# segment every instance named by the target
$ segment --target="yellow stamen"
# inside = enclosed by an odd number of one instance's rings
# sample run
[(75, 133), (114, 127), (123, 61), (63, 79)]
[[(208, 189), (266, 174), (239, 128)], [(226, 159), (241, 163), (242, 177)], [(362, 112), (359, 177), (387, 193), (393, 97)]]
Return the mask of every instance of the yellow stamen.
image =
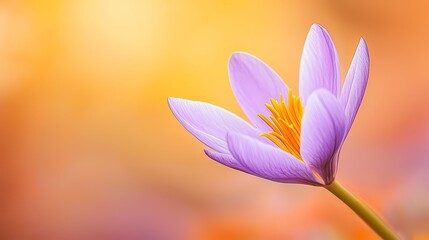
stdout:
[(271, 104), (267, 103), (265, 105), (269, 110), (271, 112), (272, 116), (267, 117), (261, 114), (257, 114), (273, 131), (265, 133), (259, 135), (267, 138), (283, 150), (293, 155), (299, 159), (302, 160), (300, 153), (300, 142), (301, 122), (304, 110), (299, 96), (293, 95), (291, 90), (289, 90), (287, 98), (287, 104), (285, 101), (282, 94), (280, 94), (279, 102), (273, 98), (269, 99)]
[(272, 134), (270, 133), (261, 133), (260, 136), (266, 137), (282, 149), (282, 150), (287, 151), (287, 149), (285, 145), (278, 139)]
[(270, 111), (273, 115), (273, 116), (278, 117), (280, 116), (276, 109), (271, 105), (267, 103), (265, 105)]
[(259, 117), (276, 132), (280, 132), (280, 130), (272, 123), (263, 115), (262, 114), (258, 114)]

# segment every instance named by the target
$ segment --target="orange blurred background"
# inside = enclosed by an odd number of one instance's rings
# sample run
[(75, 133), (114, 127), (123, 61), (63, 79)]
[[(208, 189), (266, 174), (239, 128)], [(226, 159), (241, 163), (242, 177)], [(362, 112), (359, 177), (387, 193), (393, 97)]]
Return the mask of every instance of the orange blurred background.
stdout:
[(345, 76), (360, 36), (364, 37), (369, 47), (371, 59), (370, 81), (360, 111), (343, 149), (337, 179), (372, 206), (405, 238), (429, 239), (429, 148), (429, 93), (428, 48), (429, 32), (426, 2), (327, 1), (206, 1), (71, 0), (67, 1), (0, 1), (0, 235), (2, 239), (246, 239), (370, 239), (377, 237), (352, 211), (322, 188), (274, 183), (227, 168), (207, 158), (202, 151), (203, 145), (184, 130), (169, 111), (166, 100), (170, 96), (210, 102), (243, 116), (229, 86), (227, 63), (232, 51), (245, 51), (257, 56), (273, 67), (293, 89), (297, 89), (300, 58), (306, 35), (312, 23), (319, 23), (328, 29), (336, 45)]

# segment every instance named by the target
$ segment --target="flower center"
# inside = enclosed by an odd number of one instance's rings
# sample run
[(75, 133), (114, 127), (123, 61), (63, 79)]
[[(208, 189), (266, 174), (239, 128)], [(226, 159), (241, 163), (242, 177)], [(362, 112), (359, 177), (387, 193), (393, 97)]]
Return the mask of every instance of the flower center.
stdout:
[(302, 160), (300, 153), (300, 144), (301, 122), (304, 110), (300, 97), (293, 95), (291, 90), (289, 90), (288, 94), (287, 105), (281, 93), (279, 102), (273, 98), (270, 99), (271, 104), (267, 103), (265, 105), (270, 111), (273, 114), (269, 118), (261, 114), (257, 115), (273, 130), (266, 133), (262, 133), (259, 135), (267, 138), (283, 150)]

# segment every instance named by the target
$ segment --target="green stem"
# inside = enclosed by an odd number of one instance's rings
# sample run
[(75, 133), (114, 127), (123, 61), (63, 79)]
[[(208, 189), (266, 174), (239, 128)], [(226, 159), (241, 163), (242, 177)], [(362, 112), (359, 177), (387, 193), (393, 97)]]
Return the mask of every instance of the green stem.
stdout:
[(384, 239), (399, 239), (399, 237), (384, 223), (380, 217), (364, 203), (354, 196), (339, 183), (335, 181), (330, 185), (324, 187), (336, 196), (346, 204), (358, 215), (381, 237)]

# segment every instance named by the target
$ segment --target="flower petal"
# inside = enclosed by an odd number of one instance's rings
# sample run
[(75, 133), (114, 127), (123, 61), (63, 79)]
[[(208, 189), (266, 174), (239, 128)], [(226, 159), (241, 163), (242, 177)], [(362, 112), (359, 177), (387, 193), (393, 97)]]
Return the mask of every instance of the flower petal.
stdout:
[(211, 150), (205, 149), (204, 151), (208, 157), (224, 165), (238, 170), (245, 171), (245, 170), (241, 164), (241, 163), (236, 160), (231, 154), (223, 153), (216, 152)]
[(321, 185), (315, 178), (310, 169), (307, 165), (294, 157), (290, 154), (280, 149), (267, 144), (262, 143), (253, 138), (237, 133), (229, 132), (227, 138), (228, 146), (230, 151), (234, 158), (238, 160), (248, 173), (267, 179), (278, 182), (291, 183), (299, 183), (313, 185)]
[(305, 107), (308, 98), (316, 89), (324, 88), (331, 92), (334, 96), (339, 97), (341, 79), (339, 62), (336, 50), (329, 34), (324, 28), (317, 24), (313, 24), (310, 30), (305, 43), (301, 60), (299, 88), (301, 98)]
[(249, 136), (258, 136), (259, 131), (234, 114), (220, 107), (207, 103), (176, 98), (169, 97), (168, 101), (170, 108), (175, 116), (186, 129), (198, 139), (209, 147), (219, 152), (228, 153), (228, 149), (226, 141), (226, 136), (228, 131), (233, 130)]
[(368, 80), (369, 72), (369, 56), (367, 46), (364, 40), (361, 38), (357, 48), (350, 67), (345, 80), (344, 86), (341, 93), (341, 103), (343, 106), (347, 120), (346, 132), (348, 132), (350, 129), (356, 116), (358, 110), (363, 98)]
[(320, 89), (312, 94), (309, 98), (302, 120), (301, 141), (301, 155), (306, 162), (312, 169), (319, 174), (326, 184), (330, 184), (334, 180), (336, 172), (338, 156), (344, 137), (346, 122), (344, 112), (339, 101), (331, 93), (324, 89)]
[(229, 74), (232, 88), (236, 98), (242, 109), (247, 116), (254, 125), (263, 132), (270, 131), (270, 129), (265, 122), (258, 117), (257, 114), (263, 114), (267, 116), (271, 115), (271, 114), (264, 104), (270, 102), (270, 98), (279, 98), (281, 93), (282, 94), (287, 97), (288, 90), (287, 86), (275, 72), (267, 65), (259, 59), (249, 54), (240, 52), (232, 55), (229, 62)]

